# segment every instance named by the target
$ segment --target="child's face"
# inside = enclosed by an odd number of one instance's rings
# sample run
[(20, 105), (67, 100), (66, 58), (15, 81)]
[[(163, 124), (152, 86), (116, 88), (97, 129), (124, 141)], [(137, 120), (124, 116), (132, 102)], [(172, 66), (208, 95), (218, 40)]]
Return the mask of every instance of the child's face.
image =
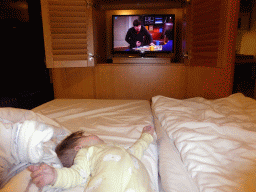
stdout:
[(101, 144), (105, 142), (98, 137), (99, 136), (94, 135), (91, 135), (87, 136), (81, 137), (81, 140), (80, 138), (77, 145), (81, 148), (86, 147), (88, 147), (94, 145)]

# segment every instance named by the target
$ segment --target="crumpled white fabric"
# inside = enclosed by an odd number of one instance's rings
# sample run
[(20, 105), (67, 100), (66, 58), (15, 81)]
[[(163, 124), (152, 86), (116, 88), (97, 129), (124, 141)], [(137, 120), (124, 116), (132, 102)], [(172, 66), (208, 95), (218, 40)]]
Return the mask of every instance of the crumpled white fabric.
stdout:
[[(185, 175), (189, 175), (200, 191), (205, 192), (214, 191), (231, 192), (240, 191), (247, 192), (256, 191), (256, 101), (241, 94), (235, 94), (225, 98), (213, 100), (208, 100), (200, 97), (183, 100), (174, 99), (161, 96), (157, 96), (152, 99), (152, 109), (158, 120), (160, 121), (161, 127), (167, 134), (170, 140), (176, 148), (180, 156), (180, 160), (183, 164), (185, 169), (181, 169)], [(168, 172), (172, 175), (172, 171), (165, 170)]]
[(18, 123), (17, 128), (16, 137), (17, 141), (16, 152), (17, 152), (15, 156), (17, 160), (17, 162), (22, 162), (39, 163), (42, 159), (44, 155), (44, 151), (43, 144), (51, 139), (53, 135), (53, 128), (46, 124), (31, 120), (27, 120), (22, 123)]
[[(0, 159), (0, 191), (24, 191), (28, 192), (32, 191), (35, 192), (39, 190), (35, 190), (36, 186), (29, 183), (30, 179), (30, 172), (25, 169), (32, 163), (45, 163), (61, 169), (62, 165), (55, 152), (55, 146), (69, 134), (70, 132), (56, 122), (45, 116), (30, 110), (11, 108), (0, 108)], [(61, 190), (44, 187), (43, 191), (52, 192), (56, 192)]]

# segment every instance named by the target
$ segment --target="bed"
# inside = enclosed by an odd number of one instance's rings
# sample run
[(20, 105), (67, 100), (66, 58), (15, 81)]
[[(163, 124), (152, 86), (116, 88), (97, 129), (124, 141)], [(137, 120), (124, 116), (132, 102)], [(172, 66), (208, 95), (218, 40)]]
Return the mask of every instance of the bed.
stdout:
[(167, 192), (213, 192), (211, 191), (226, 192), (244, 191), (251, 192), (256, 191), (256, 101), (241, 94), (237, 93), (225, 98), (210, 100), (199, 97), (181, 100), (160, 96), (152, 97), (152, 109), (158, 140), (157, 139), (159, 154), (159, 173), (163, 190)]
[[(46, 187), (40, 190), (30, 181), (30, 173), (26, 168), (32, 163), (48, 163), (55, 167), (62, 167), (54, 151), (55, 146), (70, 133), (79, 130), (84, 130), (85, 133), (96, 134), (107, 143), (115, 142), (127, 148), (130, 146), (140, 137), (143, 127), (147, 125), (153, 125), (153, 118), (150, 106), (150, 102), (145, 100), (108, 100), (86, 99), (55, 99), (32, 110), (28, 110), (9, 108), (0, 108), (0, 138), (4, 138), (0, 143), (0, 158), (1, 162), (0, 173), (0, 192), (9, 191), (30, 192), (43, 191), (58, 192), (63, 190)], [(159, 192), (158, 173), (158, 155), (156, 139), (156, 134), (155, 132), (153, 142), (145, 152), (142, 161), (149, 173), (153, 191)], [(65, 191), (79, 192), (86, 190), (81, 187), (76, 187)]]

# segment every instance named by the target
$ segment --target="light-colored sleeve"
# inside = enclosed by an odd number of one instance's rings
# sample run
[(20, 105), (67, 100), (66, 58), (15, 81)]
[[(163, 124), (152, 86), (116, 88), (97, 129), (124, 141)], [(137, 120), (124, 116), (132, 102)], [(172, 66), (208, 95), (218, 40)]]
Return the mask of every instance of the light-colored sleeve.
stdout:
[(91, 148), (84, 148), (82, 149), (78, 152), (74, 161), (74, 165), (70, 168), (66, 168), (56, 169), (57, 173), (57, 178), (55, 184), (52, 186), (55, 188), (61, 188), (66, 189), (78, 186), (84, 186), (84, 187), (88, 184), (90, 177), (90, 158), (92, 155), (93, 151), (93, 147), (89, 147)]
[(149, 146), (149, 145), (153, 140), (153, 136), (151, 134), (147, 133), (143, 133), (139, 139), (129, 148), (129, 150), (131, 153), (132, 154), (139, 159), (143, 156), (144, 152)]

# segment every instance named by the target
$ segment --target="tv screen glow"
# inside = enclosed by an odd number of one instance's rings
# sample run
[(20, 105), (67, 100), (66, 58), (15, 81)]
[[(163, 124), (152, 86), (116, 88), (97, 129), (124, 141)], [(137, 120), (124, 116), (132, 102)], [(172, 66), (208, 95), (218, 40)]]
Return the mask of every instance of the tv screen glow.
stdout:
[[(113, 15), (112, 18), (113, 35), (112, 46), (112, 51), (115, 55), (115, 53), (157, 53), (174, 53), (174, 34), (175, 14), (163, 14), (161, 15)], [(143, 29), (144, 33), (140, 32), (144, 39), (138, 37), (139, 31), (135, 31), (137, 30), (134, 25), (134, 20), (139, 20), (141, 27), (142, 32)], [(135, 46), (135, 42), (139, 41)]]

